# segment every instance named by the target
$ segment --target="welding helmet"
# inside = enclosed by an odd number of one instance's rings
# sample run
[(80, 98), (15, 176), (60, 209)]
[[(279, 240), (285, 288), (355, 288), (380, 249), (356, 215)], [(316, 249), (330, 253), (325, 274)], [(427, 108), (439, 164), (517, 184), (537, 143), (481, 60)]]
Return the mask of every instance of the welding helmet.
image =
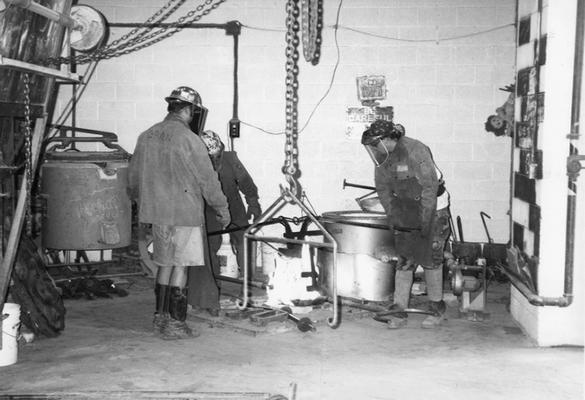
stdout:
[(192, 118), (189, 124), (190, 128), (194, 133), (199, 134), (203, 131), (208, 111), (204, 106), (203, 108), (201, 97), (198, 92), (190, 87), (184, 86), (180, 86), (173, 90), (169, 96), (165, 97), (165, 99), (168, 103), (175, 102), (182, 102), (192, 104)]
[[(376, 166), (380, 166), (388, 159), (390, 154), (394, 149), (396, 142), (404, 135), (405, 131), (403, 126), (398, 124), (395, 125), (393, 122), (379, 119), (373, 122), (369, 128), (362, 134), (361, 142), (372, 159)], [(390, 139), (390, 141), (385, 141), (386, 137)]]

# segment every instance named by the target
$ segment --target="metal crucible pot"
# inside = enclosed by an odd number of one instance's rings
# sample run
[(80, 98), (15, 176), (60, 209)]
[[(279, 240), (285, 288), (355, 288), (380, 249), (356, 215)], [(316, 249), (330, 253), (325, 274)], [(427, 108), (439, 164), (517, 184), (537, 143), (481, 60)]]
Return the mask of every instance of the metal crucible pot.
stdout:
[[(382, 262), (374, 257), (375, 248), (392, 244), (392, 236), (387, 224), (385, 213), (357, 211), (337, 211), (324, 213), (320, 218), (321, 223), (337, 242), (338, 246), (337, 257), (337, 291), (339, 296), (370, 301), (388, 301), (394, 289), (394, 268), (392, 264)], [(332, 271), (333, 255), (331, 250), (326, 248), (319, 248), (317, 254), (317, 266), (319, 270), (319, 283), (324, 290), (331, 294), (333, 281)]]

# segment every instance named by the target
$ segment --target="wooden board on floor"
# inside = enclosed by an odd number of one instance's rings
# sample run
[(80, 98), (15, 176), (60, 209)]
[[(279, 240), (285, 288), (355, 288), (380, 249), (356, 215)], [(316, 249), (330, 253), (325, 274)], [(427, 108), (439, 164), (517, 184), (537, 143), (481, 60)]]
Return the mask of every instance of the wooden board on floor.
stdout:
[(222, 310), (219, 317), (213, 317), (204, 311), (202, 312), (189, 311), (189, 319), (195, 321), (207, 323), (211, 327), (223, 328), (227, 329), (250, 336), (255, 336), (267, 334), (276, 334), (290, 331), (296, 329), (295, 323), (291, 321), (273, 322), (269, 322), (264, 326), (258, 326), (251, 323), (249, 319), (236, 319), (225, 316), (225, 310)]

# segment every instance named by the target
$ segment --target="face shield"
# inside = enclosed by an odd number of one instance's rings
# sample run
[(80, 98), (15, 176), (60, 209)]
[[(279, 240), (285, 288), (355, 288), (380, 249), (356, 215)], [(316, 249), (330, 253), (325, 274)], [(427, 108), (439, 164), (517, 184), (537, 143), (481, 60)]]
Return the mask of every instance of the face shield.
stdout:
[[(397, 139), (399, 138), (402, 131), (397, 130), (395, 125), (390, 121), (382, 120), (380, 119), (373, 122), (369, 128), (362, 134), (361, 142), (370, 156), (376, 167), (380, 166), (388, 160), (390, 154), (393, 150)], [(383, 140), (387, 138), (391, 140)]]
[(363, 135), (361, 141), (369, 155), (376, 167), (380, 166), (387, 161), (392, 150), (393, 149), (389, 149), (383, 136), (375, 136), (371, 135), (369, 131), (365, 131)]
[(192, 117), (191, 121), (189, 125), (191, 130), (195, 133), (199, 135), (204, 131), (205, 124), (208, 111), (205, 107), (196, 105), (192, 107)]
[(378, 167), (383, 164), (389, 159), (390, 151), (386, 145), (383, 140), (378, 140), (375, 145), (364, 145), (365, 148), (376, 167)]

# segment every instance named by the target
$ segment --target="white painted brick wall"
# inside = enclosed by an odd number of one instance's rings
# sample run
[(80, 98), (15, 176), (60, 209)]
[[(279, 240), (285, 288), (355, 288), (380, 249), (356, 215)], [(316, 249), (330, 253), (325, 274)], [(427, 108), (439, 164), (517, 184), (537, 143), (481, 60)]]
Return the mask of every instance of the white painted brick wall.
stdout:
[[(478, 213), (485, 210), (492, 218), (489, 222), (491, 236), (498, 242), (506, 242), (509, 237), (507, 210), (509, 193), (509, 139), (496, 137), (484, 131), (484, 120), (506, 100), (506, 94), (497, 89), (514, 81), (514, 31), (512, 27), (456, 40), (436, 40), (445, 37), (474, 33), (514, 22), (515, 0), (355, 0), (343, 2), (337, 34), (333, 30), (339, 1), (325, 0), (325, 23), (321, 61), (316, 67), (300, 60), (299, 116), (301, 128), (328, 88), (336, 61), (335, 36), (339, 44), (340, 61), (332, 88), (299, 136), (301, 182), (317, 212), (356, 208), (355, 198), (366, 193), (353, 187), (342, 190), (342, 180), (369, 185), (373, 184), (373, 166), (356, 138), (345, 137), (347, 107), (358, 106), (355, 79), (359, 75), (385, 74), (389, 97), (381, 104), (395, 106), (395, 119), (406, 126), (407, 134), (428, 143), (445, 177), (451, 194), (453, 216), (462, 216), (466, 240), (475, 241), (487, 240)], [(86, 128), (110, 130), (118, 134), (121, 145), (131, 152), (139, 133), (165, 116), (164, 98), (177, 85), (190, 85), (197, 89), (210, 111), (206, 127), (227, 138), (227, 124), (232, 112), (232, 38), (218, 29), (189, 30), (134, 54), (101, 62), (78, 108), (77, 123)], [(259, 185), (262, 206), (267, 207), (279, 196), (278, 184), (284, 182), (280, 171), (284, 158), (284, 136), (266, 134), (250, 124), (271, 132), (283, 132), (285, 127), (284, 96), (285, 68), (285, 0), (231, 0), (198, 22), (221, 23), (236, 19), (243, 24), (239, 49), (239, 116), (242, 121), (241, 136), (233, 145)], [(150, 0), (86, 0), (85, 4), (95, 6), (111, 22), (142, 22), (166, 2)], [(109, 40), (118, 39), (130, 29), (112, 28)], [(177, 15), (200, 3), (189, 0)], [(70, 90), (64, 88), (59, 104), (67, 101)], [(343, 28), (349, 28), (377, 35), (370, 36)]]

